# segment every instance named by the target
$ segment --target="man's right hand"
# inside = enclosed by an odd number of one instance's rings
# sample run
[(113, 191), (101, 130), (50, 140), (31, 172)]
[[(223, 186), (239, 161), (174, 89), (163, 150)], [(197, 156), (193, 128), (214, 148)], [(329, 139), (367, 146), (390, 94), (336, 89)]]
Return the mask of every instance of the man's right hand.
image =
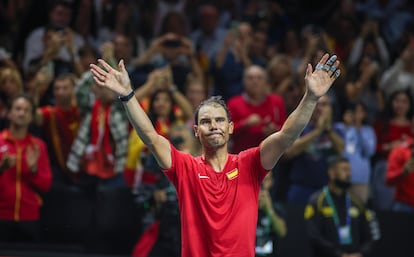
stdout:
[(99, 85), (107, 88), (113, 91), (119, 95), (124, 96), (128, 95), (132, 89), (130, 81), (129, 76), (125, 68), (124, 62), (125, 61), (121, 60), (118, 65), (118, 70), (111, 67), (108, 63), (101, 59), (99, 59), (98, 62), (103, 68), (100, 67), (94, 64), (90, 64), (90, 69), (93, 75), (95, 82)]
[(246, 118), (246, 119), (244, 123), (244, 125), (248, 127), (253, 126), (259, 125), (262, 121), (260, 116), (257, 114), (252, 114), (250, 115)]
[(0, 162), (0, 174), (4, 172), (6, 170), (10, 168), (15, 165), (16, 160), (16, 156), (5, 153), (6, 154), (3, 154), (1, 159)]

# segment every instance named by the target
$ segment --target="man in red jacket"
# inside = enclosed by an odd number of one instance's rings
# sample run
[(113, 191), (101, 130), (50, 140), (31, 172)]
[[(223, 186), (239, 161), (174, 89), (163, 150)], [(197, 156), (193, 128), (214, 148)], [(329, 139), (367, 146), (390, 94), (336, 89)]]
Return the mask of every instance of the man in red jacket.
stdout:
[(409, 139), (406, 143), (400, 146), (393, 148), (388, 157), (388, 163), (387, 167), (386, 180), (387, 184), (395, 187), (395, 193), (394, 197), (395, 201), (393, 206), (393, 210), (396, 211), (414, 213), (414, 147), (413, 140)]
[(28, 97), (24, 95), (19, 95), (12, 101), (10, 110), (8, 114), (8, 118), (10, 122), (9, 128), (2, 131), (0, 135), (0, 241), (12, 242), (21, 241), (34, 241), (38, 239), (39, 235), (38, 223), (39, 217), (39, 211), (42, 201), (38, 193), (47, 191), (50, 187), (52, 178), (48, 155), (45, 144), (42, 140), (32, 135), (28, 132), (28, 128), (34, 117), (35, 107), (33, 101)]

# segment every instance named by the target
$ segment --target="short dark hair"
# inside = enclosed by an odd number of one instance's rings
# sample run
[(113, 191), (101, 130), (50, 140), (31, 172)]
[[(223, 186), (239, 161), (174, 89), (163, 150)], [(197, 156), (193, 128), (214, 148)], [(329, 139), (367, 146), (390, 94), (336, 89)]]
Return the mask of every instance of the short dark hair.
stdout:
[(230, 113), (226, 104), (222, 96), (211, 96), (211, 97), (201, 102), (197, 108), (196, 107), (195, 116), (195, 125), (198, 125), (198, 122), (199, 110), (204, 106), (210, 105), (217, 106), (217, 105), (222, 107), (225, 111), (229, 122), (231, 121), (231, 118)]
[(328, 164), (328, 170), (331, 169), (335, 168), (339, 163), (345, 162), (349, 163), (349, 159), (343, 156), (337, 155), (339, 156), (334, 156), (330, 158), (329, 157)]
[(69, 80), (72, 86), (75, 87), (77, 82), (75, 81), (77, 80), (76, 75), (75, 75), (72, 73), (65, 73), (58, 75), (54, 80), (54, 82), (59, 81)]
[(52, 12), (51, 11), (58, 6), (62, 6), (69, 9), (73, 11), (73, 7), (71, 1), (67, 0), (53, 0), (49, 2), (48, 8), (48, 12)]
[(25, 99), (28, 103), (29, 102), (32, 108), (32, 113), (33, 117), (35, 116), (37, 107), (35, 102), (33, 98), (27, 94), (26, 93), (22, 93), (17, 95), (13, 98), (12, 99), (10, 103), (10, 108), (12, 107), (15, 101), (21, 98)]

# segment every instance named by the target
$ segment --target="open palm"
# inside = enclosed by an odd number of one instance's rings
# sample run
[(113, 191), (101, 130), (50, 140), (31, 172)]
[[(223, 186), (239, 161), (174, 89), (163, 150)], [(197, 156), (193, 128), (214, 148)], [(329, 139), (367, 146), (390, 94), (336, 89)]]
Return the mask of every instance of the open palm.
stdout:
[(118, 70), (111, 67), (108, 63), (101, 59), (99, 59), (98, 62), (103, 68), (99, 67), (98, 65), (92, 64), (90, 65), (90, 69), (93, 75), (94, 81), (100, 86), (108, 88), (116, 93), (120, 95), (125, 95), (129, 94), (132, 90), (129, 77), (124, 64), (123, 60), (120, 61), (118, 65)]
[(329, 89), (333, 83), (340, 74), (340, 70), (338, 68), (340, 62), (337, 60), (335, 55), (329, 57), (329, 55), (325, 54), (318, 63), (313, 72), (312, 71), (312, 67), (309, 63), (306, 72), (305, 80), (308, 90), (312, 93), (317, 97), (324, 95)]

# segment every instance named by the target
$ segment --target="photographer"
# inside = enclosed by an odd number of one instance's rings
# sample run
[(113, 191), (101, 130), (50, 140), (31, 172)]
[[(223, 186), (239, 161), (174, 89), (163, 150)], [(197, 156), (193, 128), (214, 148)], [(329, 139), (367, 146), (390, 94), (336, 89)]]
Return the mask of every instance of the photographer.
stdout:
[[(168, 33), (155, 39), (147, 51), (132, 62), (136, 69), (133, 73), (147, 73), (157, 68), (165, 66), (169, 64), (171, 67), (173, 75), (173, 80), (178, 89), (181, 93), (185, 93), (185, 85), (188, 74), (191, 73), (194, 77), (202, 78), (203, 74), (199, 63), (195, 56), (192, 43), (188, 38), (179, 36), (173, 33)], [(134, 74), (130, 75), (134, 78)]]

